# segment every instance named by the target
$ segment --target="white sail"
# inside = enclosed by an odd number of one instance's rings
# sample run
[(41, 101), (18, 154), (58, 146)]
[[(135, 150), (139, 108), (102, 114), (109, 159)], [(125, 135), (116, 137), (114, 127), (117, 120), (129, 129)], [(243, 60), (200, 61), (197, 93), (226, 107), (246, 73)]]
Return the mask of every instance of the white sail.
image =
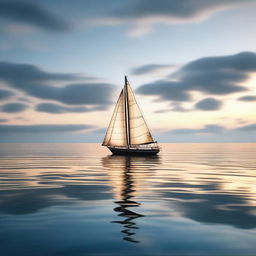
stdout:
[(128, 116), (129, 126), (128, 124), (129, 130), (129, 140), (130, 144), (135, 145), (149, 143), (153, 143), (154, 141), (152, 136), (144, 119), (140, 109), (136, 101), (136, 99), (130, 86), (127, 80), (126, 83), (127, 92), (128, 104)]
[(126, 128), (125, 113), (124, 95), (123, 90), (122, 90), (118, 100), (113, 114), (105, 137), (102, 145), (109, 146), (127, 146)]

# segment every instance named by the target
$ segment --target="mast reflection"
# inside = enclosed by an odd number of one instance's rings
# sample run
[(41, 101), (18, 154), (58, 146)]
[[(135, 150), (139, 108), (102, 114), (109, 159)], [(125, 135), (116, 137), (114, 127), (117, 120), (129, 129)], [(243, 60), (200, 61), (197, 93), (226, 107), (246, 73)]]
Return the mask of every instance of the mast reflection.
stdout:
[(118, 213), (118, 216), (122, 217), (122, 220), (111, 221), (114, 223), (121, 224), (122, 228), (121, 233), (123, 233), (123, 240), (134, 243), (139, 243), (140, 241), (136, 237), (136, 230), (139, 228), (135, 220), (145, 216), (136, 212), (136, 208), (140, 207), (140, 203), (136, 202), (135, 197), (137, 191), (141, 189), (140, 184), (143, 179), (149, 174), (152, 164), (156, 164), (159, 160), (158, 156), (143, 157), (127, 156), (115, 156), (113, 155), (103, 158), (103, 165), (109, 168), (110, 170), (109, 174), (113, 184), (113, 188), (116, 196), (119, 200), (115, 201), (116, 206), (113, 210)]
[(133, 174), (131, 170), (130, 159), (130, 157), (126, 157), (126, 163), (124, 172), (123, 177), (123, 188), (121, 194), (121, 200), (119, 201), (115, 201), (115, 203), (120, 206), (115, 208), (114, 207), (114, 211), (119, 212), (118, 216), (120, 216), (124, 218), (124, 220), (120, 221), (114, 221), (111, 223), (117, 223), (122, 224), (123, 228), (121, 232), (125, 234), (124, 235), (123, 239), (130, 242), (138, 243), (139, 241), (134, 238), (135, 233), (134, 231), (138, 228), (135, 221), (134, 220), (136, 219), (145, 216), (132, 211), (131, 209), (135, 207), (139, 207), (140, 204), (133, 200), (130, 199), (134, 198), (134, 197), (133, 193), (137, 190), (134, 189), (134, 185)]

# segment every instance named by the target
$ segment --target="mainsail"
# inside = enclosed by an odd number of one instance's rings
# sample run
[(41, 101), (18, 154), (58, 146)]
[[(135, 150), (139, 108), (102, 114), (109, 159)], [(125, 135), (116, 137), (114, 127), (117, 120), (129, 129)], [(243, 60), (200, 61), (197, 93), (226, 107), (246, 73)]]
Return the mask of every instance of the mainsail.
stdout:
[(121, 92), (113, 113), (106, 135), (103, 142), (103, 145), (108, 146), (125, 146), (146, 144), (154, 142), (153, 138), (150, 132), (140, 109), (138, 105), (135, 97), (126, 77), (125, 78), (125, 84), (123, 89)]
[(133, 92), (127, 80), (126, 81), (127, 94), (128, 102), (128, 113), (129, 129), (129, 133), (130, 143), (128, 144), (134, 145), (150, 143), (153, 143), (154, 141), (143, 116), (135, 97)]

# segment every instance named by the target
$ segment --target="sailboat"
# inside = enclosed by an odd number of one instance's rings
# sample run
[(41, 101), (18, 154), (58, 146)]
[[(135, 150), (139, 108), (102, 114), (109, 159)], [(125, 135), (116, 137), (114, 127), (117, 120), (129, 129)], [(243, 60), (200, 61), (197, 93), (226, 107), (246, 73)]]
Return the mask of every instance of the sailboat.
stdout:
[(126, 76), (125, 77), (125, 82), (124, 87), (121, 92), (117, 102), (110, 122), (102, 145), (107, 146), (110, 151), (115, 155), (156, 155), (160, 151), (159, 147), (157, 143), (153, 138), (134, 95), (134, 94)]

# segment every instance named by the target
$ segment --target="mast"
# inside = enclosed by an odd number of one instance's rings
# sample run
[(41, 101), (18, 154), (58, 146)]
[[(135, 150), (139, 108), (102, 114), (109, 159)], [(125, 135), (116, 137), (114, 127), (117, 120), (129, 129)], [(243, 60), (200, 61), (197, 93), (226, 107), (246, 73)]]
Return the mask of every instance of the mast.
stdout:
[(125, 76), (124, 94), (124, 98), (125, 112), (125, 119), (126, 131), (126, 135), (128, 148), (129, 148), (131, 143), (130, 134), (130, 124), (129, 107), (129, 102), (127, 86), (128, 83), (127, 76)]

